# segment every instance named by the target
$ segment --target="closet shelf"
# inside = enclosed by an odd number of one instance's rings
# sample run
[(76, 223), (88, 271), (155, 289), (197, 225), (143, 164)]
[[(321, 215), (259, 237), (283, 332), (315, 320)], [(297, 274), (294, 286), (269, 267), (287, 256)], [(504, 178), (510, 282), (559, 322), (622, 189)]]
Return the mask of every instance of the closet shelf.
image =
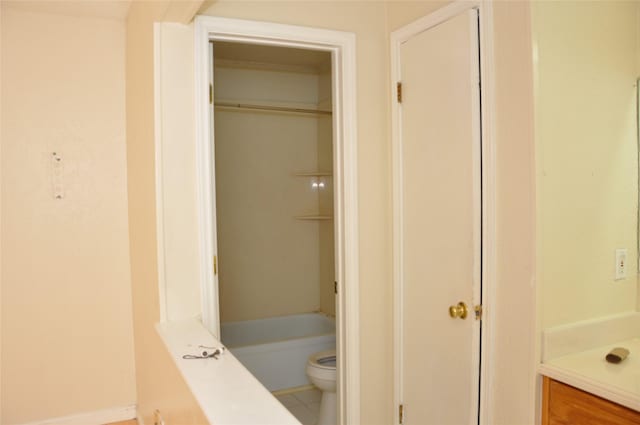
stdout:
[(294, 218), (298, 220), (332, 220), (334, 216), (330, 215), (302, 215), (300, 216), (295, 216)]
[(314, 172), (298, 172), (294, 173), (294, 176), (301, 177), (315, 177), (332, 176), (332, 172), (326, 172), (316, 171)]
[(243, 103), (234, 102), (216, 101), (214, 104), (215, 107), (231, 110), (246, 110), (259, 111), (272, 112), (289, 113), (300, 114), (323, 115), (332, 115), (332, 111), (328, 110), (314, 109), (310, 108), (294, 107), (272, 105)]

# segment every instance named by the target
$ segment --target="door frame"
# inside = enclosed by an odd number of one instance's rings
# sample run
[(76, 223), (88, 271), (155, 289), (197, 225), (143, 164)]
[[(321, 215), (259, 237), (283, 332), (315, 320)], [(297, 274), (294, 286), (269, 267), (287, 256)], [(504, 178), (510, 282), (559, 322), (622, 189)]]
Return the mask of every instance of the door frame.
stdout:
[(358, 229), (356, 95), (356, 70), (355, 33), (254, 21), (205, 16), (197, 16), (194, 25), (195, 92), (196, 110), (196, 171), (198, 211), (200, 268), (199, 273), (202, 304), (202, 322), (213, 335), (220, 337), (217, 276), (213, 271), (213, 258), (216, 253), (216, 231), (212, 216), (215, 210), (214, 157), (210, 120), (209, 87), (209, 55), (208, 48), (210, 40), (238, 41), (246, 43), (329, 51), (332, 55), (334, 197), (334, 221), (337, 292), (336, 331), (338, 362), (338, 423), (345, 425), (360, 423), (360, 382)]
[[(493, 401), (491, 391), (492, 379), (495, 326), (495, 317), (494, 308), (496, 297), (496, 189), (495, 100), (493, 38), (493, 13), (491, 1), (483, 0), (457, 0), (448, 5), (392, 32), (390, 37), (392, 142), (393, 237), (394, 349), (394, 406), (400, 406), (402, 399), (401, 389), (402, 323), (402, 239), (401, 235), (402, 225), (402, 172), (401, 106), (396, 100), (397, 92), (396, 84), (400, 79), (401, 71), (400, 52), (402, 43), (414, 36), (468, 10), (475, 9), (479, 11), (479, 26), (481, 98), (481, 145), (482, 237), (481, 247), (482, 269), (482, 291), (481, 302), (483, 307), (480, 342), (480, 367), (479, 410), (478, 421), (479, 425), (487, 425), (491, 423)], [(394, 424), (399, 424), (399, 413), (394, 418)]]

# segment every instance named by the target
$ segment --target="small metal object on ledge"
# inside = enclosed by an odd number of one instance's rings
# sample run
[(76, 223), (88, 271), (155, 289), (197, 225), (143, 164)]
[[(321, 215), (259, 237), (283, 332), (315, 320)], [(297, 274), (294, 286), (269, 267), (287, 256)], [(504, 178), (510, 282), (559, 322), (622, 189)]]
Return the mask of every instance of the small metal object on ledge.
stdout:
[(213, 358), (217, 360), (219, 356), (223, 354), (226, 348), (222, 347), (218, 347), (218, 348), (213, 347), (209, 347), (199, 346), (201, 348), (211, 348), (211, 349), (215, 348), (215, 350), (211, 352), (206, 351), (202, 351), (200, 355), (195, 355), (187, 354), (182, 356), (183, 359), (202, 359)]

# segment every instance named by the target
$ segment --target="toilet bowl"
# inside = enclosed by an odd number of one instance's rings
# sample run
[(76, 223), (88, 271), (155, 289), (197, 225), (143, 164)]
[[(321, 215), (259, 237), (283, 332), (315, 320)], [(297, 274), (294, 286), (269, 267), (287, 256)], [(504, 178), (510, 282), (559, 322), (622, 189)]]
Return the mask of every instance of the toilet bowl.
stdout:
[(322, 395), (317, 425), (335, 425), (337, 421), (336, 379), (336, 354), (335, 350), (317, 352), (309, 357), (306, 368), (306, 373), (310, 380), (316, 387), (322, 391)]

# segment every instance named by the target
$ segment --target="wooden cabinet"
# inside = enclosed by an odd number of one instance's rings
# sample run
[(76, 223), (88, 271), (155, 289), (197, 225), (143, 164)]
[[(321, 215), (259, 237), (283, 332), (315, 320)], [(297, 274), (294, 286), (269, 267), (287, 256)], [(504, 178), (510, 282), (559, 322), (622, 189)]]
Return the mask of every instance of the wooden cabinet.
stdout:
[(543, 382), (542, 425), (640, 425), (640, 412), (625, 407), (562, 383), (544, 376)]

